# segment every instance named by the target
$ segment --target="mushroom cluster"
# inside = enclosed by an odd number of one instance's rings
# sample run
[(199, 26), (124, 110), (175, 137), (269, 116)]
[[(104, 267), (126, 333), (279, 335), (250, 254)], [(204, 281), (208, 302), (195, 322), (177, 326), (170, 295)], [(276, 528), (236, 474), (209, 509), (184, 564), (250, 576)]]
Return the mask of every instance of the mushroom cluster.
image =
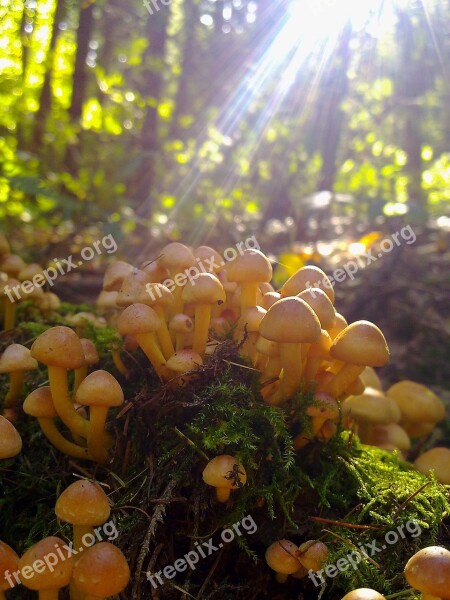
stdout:
[(70, 585), (70, 600), (104, 599), (122, 592), (130, 580), (130, 571), (126, 558), (120, 550), (109, 542), (100, 541), (94, 533), (94, 527), (105, 523), (110, 515), (110, 506), (107, 496), (98, 484), (89, 480), (78, 480), (62, 492), (57, 501), (55, 511), (57, 518), (73, 525), (73, 539), (70, 546), (60, 537), (49, 536), (32, 545), (20, 558), (11, 547), (0, 541), (0, 599), (5, 597), (4, 592), (21, 584), (27, 588), (37, 592), (40, 600), (58, 600), (60, 591)]
[(276, 574), (276, 580), (280, 583), (285, 583), (290, 575), (297, 579), (303, 579), (310, 571), (315, 572), (320, 570), (326, 562), (329, 552), (327, 546), (323, 543), (317, 540), (309, 540), (298, 546), (290, 540), (282, 539), (273, 543), (267, 548), (265, 556), (268, 565)]

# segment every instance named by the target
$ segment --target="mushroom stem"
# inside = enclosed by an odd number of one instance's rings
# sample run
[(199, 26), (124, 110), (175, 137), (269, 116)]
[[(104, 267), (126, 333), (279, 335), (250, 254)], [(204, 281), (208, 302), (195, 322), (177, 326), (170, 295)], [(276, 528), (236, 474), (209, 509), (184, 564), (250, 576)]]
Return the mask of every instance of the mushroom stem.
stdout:
[(257, 360), (257, 355), (256, 344), (259, 336), (259, 332), (247, 332), (247, 338), (244, 343), (241, 349), (241, 353), (245, 356), (249, 358), (249, 359), (254, 365)]
[(69, 394), (67, 378), (67, 372), (66, 368), (49, 365), (48, 368), (49, 381), (54, 405), (56, 411), (63, 422), (72, 432), (85, 438), (88, 438), (89, 428), (89, 421), (80, 416), (76, 410), (72, 402)]
[(205, 352), (206, 346), (208, 340), (210, 319), (211, 315), (211, 305), (200, 304), (195, 307), (195, 316), (194, 337), (192, 349), (203, 357)]
[(283, 573), (276, 573), (276, 577), (277, 582), (282, 584), (286, 582), (288, 578), (288, 575)]
[(139, 345), (150, 361), (155, 369), (156, 372), (161, 379), (166, 378), (167, 370), (165, 367), (166, 361), (157, 343), (155, 333), (142, 333), (140, 334), (135, 334), (135, 338)]
[(87, 377), (88, 371), (88, 365), (86, 364), (75, 370), (74, 379), (73, 394), (75, 394), (78, 389), (79, 386), (83, 380)]
[(118, 371), (125, 377), (128, 377), (129, 374), (129, 370), (124, 363), (121, 357), (120, 352), (119, 350), (112, 350), (112, 356), (113, 362)]
[(59, 591), (56, 589), (51, 589), (49, 590), (40, 590), (38, 594), (38, 596), (39, 600), (58, 600), (59, 596)]
[(287, 399), (297, 391), (300, 386), (302, 374), (301, 363), (302, 350), (301, 349), (301, 344), (295, 343), (280, 343), (280, 359), (283, 370), (283, 376), (281, 388), (281, 392), (283, 399)]
[(88, 534), (94, 535), (94, 530), (92, 526), (86, 525), (73, 525), (73, 547), (74, 551), (78, 553), (73, 555), (76, 563), (80, 557), (79, 555), (90, 546), (82, 541), (84, 536)]
[(258, 283), (252, 282), (242, 283), (241, 298), (241, 313), (244, 313), (245, 309), (251, 308), (257, 305), (257, 301)]
[(87, 448), (82, 447), (68, 440), (60, 433), (52, 419), (48, 418), (37, 418), (42, 431), (47, 438), (52, 444), (52, 445), (63, 453), (71, 457), (86, 460), (93, 460)]
[(107, 450), (103, 444), (103, 438), (108, 411), (108, 407), (104, 406), (90, 406), (90, 422), (91, 424), (89, 434), (87, 439), (89, 452), (96, 461), (101, 464), (105, 464), (108, 460), (108, 454)]
[(315, 378), (322, 362), (322, 357), (308, 357), (304, 368), (303, 375), (304, 380), (309, 384), (314, 381)]
[(364, 370), (365, 366), (354, 365), (346, 363), (330, 381), (319, 386), (318, 391), (327, 393), (335, 398), (339, 398), (346, 390), (359, 376)]
[(5, 398), (4, 404), (4, 408), (9, 408), (13, 407), (16, 402), (20, 397), (22, 391), (23, 385), (25, 378), (25, 371), (16, 371), (14, 372), (10, 372), (10, 383), (9, 390)]
[(8, 300), (5, 301), (4, 318), (4, 330), (8, 330), (13, 329), (15, 325), (15, 321), (16, 305), (15, 303)]
[(155, 305), (153, 308), (157, 314), (160, 319), (161, 323), (161, 327), (157, 331), (157, 337), (161, 347), (164, 356), (166, 360), (170, 358), (175, 352), (171, 337), (167, 326), (165, 313), (163, 306), (159, 305)]
[(219, 503), (226, 503), (230, 497), (231, 491), (231, 489), (227, 488), (223, 488), (217, 487), (216, 490), (216, 497)]

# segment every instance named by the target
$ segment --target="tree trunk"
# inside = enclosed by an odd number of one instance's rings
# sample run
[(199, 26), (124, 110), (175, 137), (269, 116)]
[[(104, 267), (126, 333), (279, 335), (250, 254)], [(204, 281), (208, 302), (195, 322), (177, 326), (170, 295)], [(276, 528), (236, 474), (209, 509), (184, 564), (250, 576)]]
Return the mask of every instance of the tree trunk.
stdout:
[(77, 47), (73, 77), (73, 87), (71, 103), (69, 110), (69, 114), (73, 122), (77, 121), (81, 118), (83, 102), (85, 98), (88, 79), (86, 67), (86, 61), (89, 49), (89, 43), (91, 40), (94, 24), (94, 2), (89, 2), (86, 4), (82, 4), (80, 12), (76, 43)]

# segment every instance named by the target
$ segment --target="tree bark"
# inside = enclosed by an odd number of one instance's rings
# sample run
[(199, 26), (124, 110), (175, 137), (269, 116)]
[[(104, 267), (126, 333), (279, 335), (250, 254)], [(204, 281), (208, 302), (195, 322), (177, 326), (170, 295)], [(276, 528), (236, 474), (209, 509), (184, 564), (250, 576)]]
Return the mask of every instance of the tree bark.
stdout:
[(73, 87), (71, 103), (69, 110), (70, 119), (74, 122), (81, 119), (83, 102), (85, 98), (88, 79), (88, 75), (86, 67), (86, 61), (89, 49), (89, 43), (92, 37), (94, 25), (94, 3), (90, 1), (87, 5), (81, 6), (76, 43), (77, 47), (73, 77)]

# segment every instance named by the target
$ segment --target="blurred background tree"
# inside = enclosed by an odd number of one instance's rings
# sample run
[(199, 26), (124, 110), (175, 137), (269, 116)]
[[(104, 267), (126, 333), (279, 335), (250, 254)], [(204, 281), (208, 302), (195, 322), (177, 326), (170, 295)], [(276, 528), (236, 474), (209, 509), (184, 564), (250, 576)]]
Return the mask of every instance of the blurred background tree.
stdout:
[(389, 218), (408, 214), (408, 222), (435, 222), (447, 228), (450, 193), (450, 0), (178, 0), (150, 3), (148, 9), (138, 0), (0, 0), (0, 217), (6, 234), (13, 234), (19, 244), (37, 246), (46, 258), (61, 244), (103, 231), (126, 237), (131, 256), (173, 238), (190, 243), (218, 240), (225, 244), (254, 231), (278, 248), (299, 239), (332, 239), (351, 229), (363, 235)]

